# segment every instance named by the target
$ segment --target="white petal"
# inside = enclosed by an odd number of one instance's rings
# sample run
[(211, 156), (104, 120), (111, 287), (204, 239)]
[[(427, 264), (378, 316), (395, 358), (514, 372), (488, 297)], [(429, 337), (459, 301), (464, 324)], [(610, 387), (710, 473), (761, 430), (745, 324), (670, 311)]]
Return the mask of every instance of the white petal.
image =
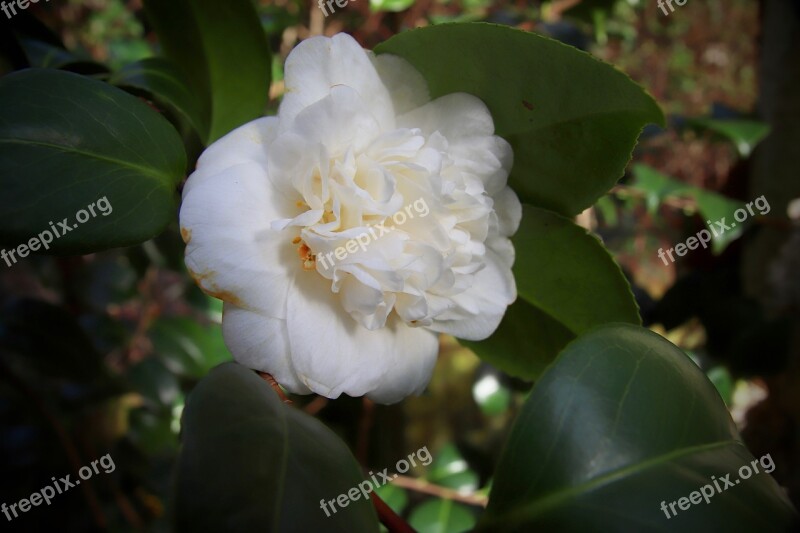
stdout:
[(503, 236), (510, 236), (515, 234), (519, 227), (522, 216), (522, 206), (515, 192), (510, 187), (506, 187), (493, 196), (494, 202), (494, 208), (497, 215), (499, 228), (499, 234)]
[(371, 61), (369, 56), (353, 38), (346, 34), (338, 34), (331, 38), (323, 37), (314, 37), (303, 41), (288, 55), (285, 66), (285, 94), (278, 113), (282, 122), (281, 127), (291, 127), (295, 118), (303, 109), (327, 96), (333, 87), (340, 85), (353, 88), (360, 95), (368, 110), (386, 130), (394, 128), (393, 104), (388, 92)]
[(390, 54), (375, 55), (370, 52), (370, 57), (378, 73), (391, 96), (395, 114), (400, 115), (422, 106), (430, 100), (427, 83), (420, 73), (409, 63), (401, 57)]
[(458, 306), (442, 314), (443, 318), (435, 319), (429, 329), (449, 334), (462, 339), (471, 340), (482, 340), (490, 336), (497, 328), (507, 308), (516, 298), (516, 287), (514, 278), (509, 267), (491, 250), (487, 250), (485, 268), (475, 274), (472, 282), (465, 291), (453, 298)]
[(189, 271), (205, 292), (224, 301), (278, 318), (285, 318), (286, 293), (292, 269), (298, 268), (299, 260), (289, 232), (279, 232), (271, 230), (270, 223), (277, 218), (290, 218), (296, 216), (298, 207), (275, 190), (262, 167), (252, 163), (235, 166), (219, 174), (209, 176), (184, 192), (180, 215), (181, 232), (187, 245), (185, 261)]
[(271, 374), (277, 382), (293, 393), (307, 394), (311, 391), (298, 379), (291, 361), (286, 321), (269, 317), (225, 303), (223, 309), (223, 320), (222, 327), (225, 343), (237, 362), (247, 367)]
[(298, 272), (289, 294), (287, 324), (294, 367), (300, 379), (314, 392), (334, 399), (343, 393), (352, 396), (367, 396), (380, 403), (394, 403), (408, 395), (421, 393), (430, 379), (438, 351), (438, 336), (426, 329), (408, 327), (392, 314), (383, 329), (370, 331), (358, 324), (341, 308), (341, 304), (331, 292), (329, 283), (314, 272)]
[(196, 170), (184, 186), (184, 195), (191, 189), (206, 179), (234, 166), (245, 163), (256, 163), (266, 168), (268, 150), (270, 145), (274, 140), (277, 134), (279, 119), (275, 117), (265, 117), (247, 123), (232, 131), (208, 147), (202, 154), (198, 160)]

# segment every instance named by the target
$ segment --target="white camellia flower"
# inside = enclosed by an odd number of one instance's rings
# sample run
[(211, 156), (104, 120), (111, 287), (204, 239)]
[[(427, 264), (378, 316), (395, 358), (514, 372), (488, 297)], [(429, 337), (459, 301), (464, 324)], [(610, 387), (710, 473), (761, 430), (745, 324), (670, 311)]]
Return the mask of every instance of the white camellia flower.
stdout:
[(237, 129), (207, 148), (184, 188), (180, 219), (189, 271), (205, 292), (224, 301), (223, 332), (227, 346), (240, 364), (269, 373), (292, 393), (317, 393), (334, 399), (343, 393), (389, 404), (424, 389), (430, 378), (438, 350), (438, 332), (480, 341), (493, 333), (517, 292), (511, 270), (515, 254), (510, 239), (521, 219), (521, 204), (506, 183), (513, 156), (509, 144), (495, 135), (492, 117), (483, 102), (470, 94), (452, 94), (430, 101), (425, 80), (402, 58), (365, 51), (350, 37), (342, 33), (332, 38), (315, 37), (300, 43), (288, 57), (285, 70), (286, 92), (277, 116), (259, 119)]

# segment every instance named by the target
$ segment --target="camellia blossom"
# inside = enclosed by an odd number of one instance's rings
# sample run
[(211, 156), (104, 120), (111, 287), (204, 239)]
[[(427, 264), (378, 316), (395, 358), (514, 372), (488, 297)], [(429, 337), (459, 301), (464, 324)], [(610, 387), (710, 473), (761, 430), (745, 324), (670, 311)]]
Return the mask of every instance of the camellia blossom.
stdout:
[(341, 33), (332, 38), (316, 37), (301, 42), (286, 59), (285, 94), (277, 116), (253, 120), (213, 144), (204, 152), (184, 188), (180, 219), (188, 269), (205, 293), (224, 300), (223, 333), (227, 345), (238, 363), (269, 373), (290, 392), (336, 398), (342, 393), (390, 404), (425, 389), (438, 354), (438, 332), (476, 341), (492, 335), (517, 293), (511, 269), (515, 253), (509, 238), (518, 229), (522, 206), (506, 183), (513, 157), (509, 144), (494, 134), (493, 119), (482, 100), (460, 92), (431, 101), (424, 78), (402, 58), (365, 51), (350, 37)]

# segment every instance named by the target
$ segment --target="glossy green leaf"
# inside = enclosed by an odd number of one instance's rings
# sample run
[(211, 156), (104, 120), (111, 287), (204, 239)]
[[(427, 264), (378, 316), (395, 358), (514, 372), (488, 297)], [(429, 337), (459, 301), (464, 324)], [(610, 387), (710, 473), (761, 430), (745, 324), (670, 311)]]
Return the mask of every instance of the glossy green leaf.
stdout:
[(455, 92), (466, 92), (479, 97), (488, 105), (494, 119), (497, 133), (509, 140), (514, 150), (514, 163), (509, 183), (525, 202), (573, 216), (591, 205), (622, 176), (642, 127), (648, 123), (664, 124), (663, 114), (653, 99), (625, 75), (588, 54), (545, 37), (504, 26), (481, 23), (439, 25), (400, 33), (375, 48), (376, 52), (399, 55), (416, 67), (427, 80), (432, 98)]
[(117, 86), (145, 91), (157, 101), (167, 106), (178, 113), (201, 135), (208, 131), (208, 117), (204, 115), (196, 94), (191, 90), (188, 82), (182, 73), (168, 61), (162, 58), (149, 58), (134, 63), (128, 64), (111, 78), (109, 82)]
[(223, 2), (212, 0), (144, 0), (146, 13), (158, 36), (164, 55), (182, 70), (189, 81), (191, 90), (199, 96), (201, 107), (209, 119), (209, 130), (200, 135), (209, 144), (237, 127), (263, 115), (267, 104), (270, 83), (271, 63), (270, 49), (252, 0), (227, 0)]
[(555, 319), (573, 333), (579, 334), (594, 326), (610, 322), (640, 323), (638, 309), (627, 281), (618, 266), (598, 238), (566, 218), (546, 210), (524, 205), (522, 224), (513, 239), (516, 252), (514, 272), (520, 297)]
[(759, 121), (747, 120), (724, 120), (705, 118), (687, 119), (687, 124), (697, 129), (704, 129), (715, 133), (730, 140), (736, 147), (741, 157), (749, 157), (756, 145), (768, 135), (770, 130), (768, 125)]
[(465, 506), (446, 499), (436, 499), (425, 502), (414, 510), (409, 519), (409, 524), (419, 533), (459, 533), (470, 531), (475, 525), (475, 516), (471, 510)]
[(85, 57), (79, 56), (60, 47), (43, 41), (29, 38), (20, 38), (19, 42), (27, 57), (31, 67), (61, 69), (87, 75), (108, 73), (108, 68)]
[[(593, 531), (601, 524), (604, 531), (775, 531), (785, 531), (793, 517), (793, 509), (773, 478), (761, 471), (770, 464), (766, 458), (758, 473), (736, 483), (743, 466), (751, 466), (754, 459), (743, 444), (721, 398), (707, 378), (683, 352), (655, 333), (632, 325), (614, 324), (595, 329), (571, 343), (537, 383), (519, 415), (496, 469), (490, 501), (479, 528), (484, 531)], [(667, 517), (661, 506), (686, 498), (706, 485), (712, 488), (712, 476), (719, 480), (729, 474), (733, 486), (709, 496), (709, 504), (702, 501)]]
[[(49, 252), (81, 253), (140, 243), (158, 234), (176, 215), (176, 186), (185, 174), (186, 160), (181, 140), (172, 126), (157, 113), (135, 98), (109, 85), (71, 73), (53, 70), (25, 70), (0, 79), (0, 187), (3, 191), (0, 201), (0, 241), (7, 246), (17, 247), (48, 230), (51, 241)], [(45, 252), (41, 241), (49, 238), (43, 234), (34, 251)], [(59, 225), (64, 220), (69, 232)], [(88, 212), (90, 203), (95, 216)]]
[[(272, 388), (252, 371), (233, 362), (216, 367), (193, 391), (185, 407), (182, 430), (182, 448), (176, 471), (175, 521), (177, 531), (255, 531), (306, 532), (313, 531), (378, 532), (378, 522), (370, 500), (363, 498), (357, 488), (363, 481), (358, 465), (341, 439), (319, 421), (297, 409), (282, 403)], [(358, 497), (332, 513), (328, 504), (330, 518), (321, 507), (321, 500), (331, 500), (354, 489)]]

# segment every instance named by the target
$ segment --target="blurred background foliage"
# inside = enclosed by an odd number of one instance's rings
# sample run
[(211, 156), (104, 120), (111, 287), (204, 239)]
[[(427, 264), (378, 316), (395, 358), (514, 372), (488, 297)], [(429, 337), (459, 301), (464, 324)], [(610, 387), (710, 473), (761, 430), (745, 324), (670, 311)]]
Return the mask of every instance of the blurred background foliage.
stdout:
[[(282, 62), (295, 44), (308, 36), (346, 31), (370, 48), (405, 29), (454, 21), (489, 21), (544, 34), (587, 51), (617, 66), (650, 91), (669, 116), (669, 127), (646, 129), (626, 177), (606, 196), (579, 217), (580, 224), (600, 235), (632, 282), (645, 324), (689, 353), (717, 387), (755, 456), (770, 452), (777, 465), (774, 475), (800, 502), (800, 463), (797, 313), (800, 306), (797, 209), (794, 222), (786, 215), (792, 200), (800, 195), (796, 178), (774, 183), (791, 154), (784, 148), (768, 149), (777, 129), (790, 128), (775, 116), (788, 100), (782, 55), (759, 56), (770, 45), (771, 25), (779, 25), (780, 14), (764, 15), (766, 2), (738, 0), (691, 2), (665, 17), (653, 2), (601, 0), (510, 1), (464, 0), (353, 0), (326, 18), (314, 3), (289, 0), (255, 2), (274, 56), (268, 110), (276, 111), (282, 92)], [(12, 528), (55, 527), (71, 530), (147, 528), (156, 531), (169, 529), (169, 495), (185, 397), (210, 369), (230, 358), (221, 335), (221, 304), (198, 290), (183, 267), (183, 245), (175, 222), (160, 236), (139, 246), (78, 257), (31, 257), (10, 268), (0, 267), (0, 409), (3, 425), (0, 501), (12, 502), (108, 452), (118, 465), (114, 474), (99, 476), (12, 524)], [(486, 364), (452, 338), (442, 338), (440, 360), (426, 394), (393, 406), (377, 406), (363, 399), (295, 397), (296, 404), (334, 429), (350, 446), (363, 467), (381, 470), (425, 445), (436, 459), (379, 491), (385, 501), (419, 531), (453, 532), (470, 530), (487, 499), (490, 477), (511, 423), (531, 386)], [(194, 118), (194, 112), (154, 101), (123, 66), (152, 56), (159, 46), (139, 0), (55, 0), (29, 8), (71, 52), (28, 41), (23, 50), (32, 65), (60, 67), (107, 79), (149, 102), (176, 123)], [(665, 266), (655, 251), (685, 240), (728, 209), (765, 194), (772, 211), (752, 218), (746, 228), (708, 250), (699, 249)], [(183, 128), (190, 157), (196, 157), (203, 143)], [(796, 126), (781, 142), (797, 141)]]

